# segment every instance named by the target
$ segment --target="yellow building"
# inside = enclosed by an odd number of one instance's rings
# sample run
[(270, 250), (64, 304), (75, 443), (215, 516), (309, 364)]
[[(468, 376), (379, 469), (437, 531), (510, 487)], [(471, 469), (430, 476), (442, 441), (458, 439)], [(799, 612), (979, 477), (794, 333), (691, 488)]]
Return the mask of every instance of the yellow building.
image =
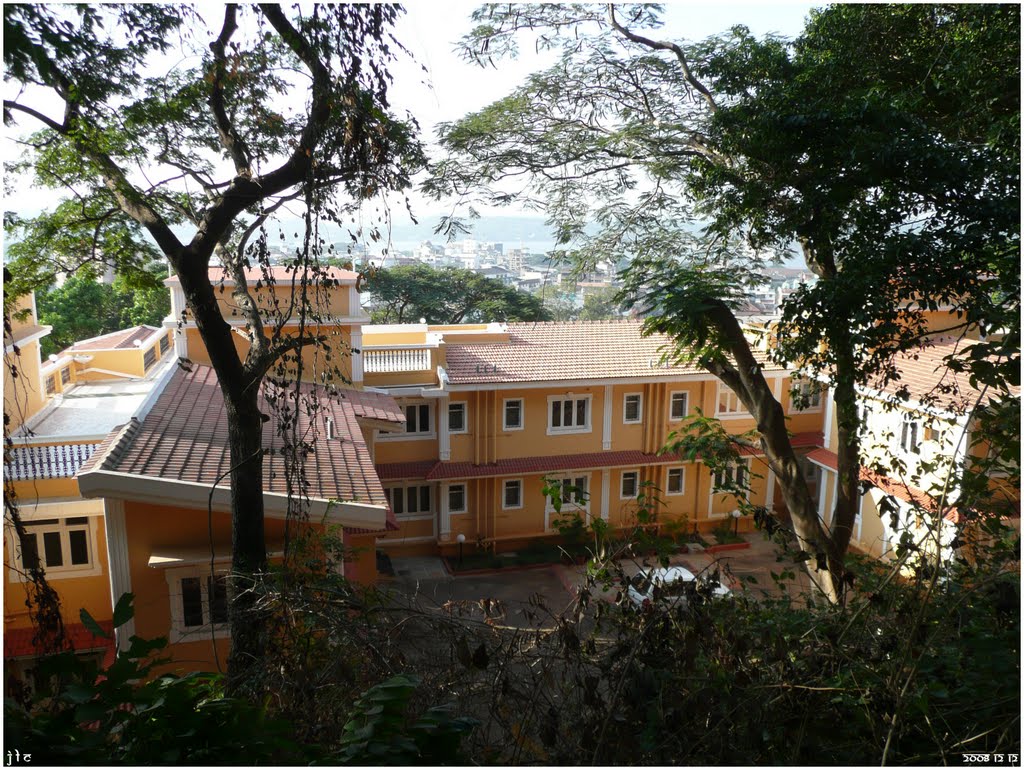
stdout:
[[(945, 359), (955, 352), (963, 353), (974, 344), (974, 340), (932, 335), (922, 348), (896, 357), (897, 380), (870, 388), (858, 387), (858, 407), (861, 420), (861, 480), (864, 488), (852, 535), (851, 548), (887, 561), (896, 558), (896, 548), (905, 532), (926, 551), (950, 558), (952, 545), (962, 528), (957, 508), (959, 476), (985, 448), (977, 435), (972, 413), (974, 407), (987, 401), (986, 395), (970, 383), (968, 376), (948, 370)], [(829, 524), (836, 493), (838, 428), (831, 388), (826, 395), (826, 428), (823, 447), (813, 450), (807, 457), (820, 471), (819, 514), (825, 524)], [(1003, 501), (1011, 522), (1019, 528), (1020, 480), (1001, 474), (990, 474), (990, 486)], [(883, 500), (893, 507), (892, 512), (883, 511)]]
[[(682, 521), (705, 532), (728, 521), (737, 503), (731, 496), (715, 492), (715, 480), (703, 464), (659, 453), (671, 434), (696, 408), (725, 422), (737, 434), (753, 428), (754, 421), (725, 386), (695, 364), (666, 365), (661, 359), (669, 340), (660, 336), (642, 337), (640, 321), (491, 324), (454, 327), (418, 325), (367, 326), (363, 330), (363, 365), (366, 385), (393, 395), (406, 413), (405, 433), (377, 437), (373, 444), (374, 460), (400, 528), (378, 542), (390, 554), (448, 551), (463, 535), (465, 542), (506, 550), (557, 534), (552, 501), (542, 492), (547, 482), (556, 481), (566, 488), (564, 512), (576, 508), (585, 519), (599, 517), (615, 529), (635, 525), (638, 494), (648, 488), (662, 501), (654, 506), (659, 522)], [(751, 481), (753, 505), (778, 506), (775, 482), (762, 457), (752, 456), (731, 473), (744, 473)], [(823, 412), (819, 402), (789, 418), (796, 447), (819, 446)], [(763, 358), (765, 374), (787, 411), (790, 405), (791, 371), (770, 364)]]

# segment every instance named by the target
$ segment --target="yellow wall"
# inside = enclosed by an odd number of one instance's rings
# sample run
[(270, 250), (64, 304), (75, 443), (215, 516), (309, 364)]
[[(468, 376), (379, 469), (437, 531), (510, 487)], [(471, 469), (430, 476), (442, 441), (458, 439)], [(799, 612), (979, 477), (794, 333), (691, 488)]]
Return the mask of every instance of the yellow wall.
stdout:
[[(63, 617), (66, 623), (81, 623), (79, 612), (84, 607), (96, 621), (110, 620), (112, 616), (104, 521), (103, 516), (91, 516), (95, 527), (95, 538), (90, 544), (90, 549), (95, 545), (94, 557), (100, 564), (100, 574), (83, 577), (61, 577), (59, 572), (46, 575), (51, 587), (56, 590), (60, 598)], [(12, 580), (13, 573), (8, 564), (8, 540), (14, 536), (13, 526), (4, 526), (4, 557), (5, 565), (4, 588), (4, 628), (24, 628), (32, 626), (25, 603), (27, 596), (26, 589), (29, 583)]]
[[(9, 428), (13, 432), (32, 416), (40, 411), (48, 399), (40, 378), (40, 352), (39, 341), (33, 341), (19, 347), (20, 354), (6, 353), (7, 363), (16, 367), (17, 376), (11, 376), (11, 370), (5, 367), (4, 378), (4, 414), (10, 418)], [(60, 385), (58, 372), (56, 386)]]
[[(350, 350), (351, 336), (351, 327), (344, 325), (338, 325), (320, 330), (307, 327), (307, 333), (328, 336), (322, 348), (318, 346), (305, 346), (302, 353), (303, 366), (302, 379), (306, 381), (324, 382), (323, 373), (329, 373), (329, 381), (339, 385), (346, 384), (351, 378), (352, 371)], [(189, 327), (184, 329), (189, 359), (197, 364), (210, 366), (211, 362), (207, 351), (197, 328)], [(248, 340), (237, 332), (232, 335), (237, 355), (244, 360), (250, 346)], [(281, 360), (288, 372), (296, 372), (295, 360), (287, 361)], [(298, 327), (289, 327), (284, 333), (289, 336), (296, 334)]]
[[(250, 281), (249, 292), (256, 300), (258, 306), (267, 313), (273, 313), (275, 306), (281, 315), (287, 315), (290, 307), (292, 311), (289, 317), (297, 317), (300, 306), (300, 294), (302, 290), (300, 285), (293, 286), (290, 278), (280, 280), (271, 287), (255, 288), (255, 281)], [(312, 314), (320, 315), (324, 321), (350, 316), (350, 306), (349, 299), (350, 285), (344, 284), (339, 286), (325, 287), (311, 287), (307, 298)], [(220, 286), (215, 284), (218, 304), (225, 319), (236, 320), (245, 318), (232, 296), (233, 285)]]

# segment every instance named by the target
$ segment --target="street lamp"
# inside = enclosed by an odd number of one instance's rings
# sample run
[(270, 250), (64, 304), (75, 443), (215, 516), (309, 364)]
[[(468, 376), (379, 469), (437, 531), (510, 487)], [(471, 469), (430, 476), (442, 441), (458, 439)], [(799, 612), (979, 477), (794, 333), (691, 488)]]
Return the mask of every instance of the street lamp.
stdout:
[(734, 509), (731, 514), (734, 520), (734, 533), (738, 538), (738, 523), (741, 516), (742, 515), (739, 509)]
[(459, 533), (456, 538), (459, 548), (459, 568), (461, 568), (463, 563), (463, 549), (466, 538), (464, 534)]

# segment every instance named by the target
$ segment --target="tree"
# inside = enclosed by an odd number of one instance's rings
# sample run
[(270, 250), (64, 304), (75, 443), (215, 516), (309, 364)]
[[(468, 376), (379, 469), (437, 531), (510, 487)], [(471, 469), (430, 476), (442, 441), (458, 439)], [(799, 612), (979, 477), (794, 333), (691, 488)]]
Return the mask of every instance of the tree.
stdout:
[(52, 332), (42, 340), (41, 350), (44, 356), (57, 353), (81, 340), (138, 325), (159, 326), (170, 311), (170, 301), (167, 290), (161, 281), (167, 277), (166, 269), (157, 264), (126, 276), (116, 276), (113, 284), (98, 283), (90, 274), (80, 273), (70, 276), (61, 286), (42, 289), (36, 298), (41, 323), (53, 327)]
[[(451, 155), (435, 165), (426, 191), (494, 205), (525, 196), (543, 202), (564, 256), (583, 270), (610, 255), (632, 255), (626, 288), (647, 316), (646, 329), (668, 333), (679, 343), (669, 356), (695, 358), (733, 390), (757, 422), (762, 448), (779, 484), (809, 570), (829, 599), (839, 601), (848, 577), (844, 562), (859, 495), (859, 452), (855, 386), (892, 375), (893, 354), (919, 343), (924, 309), (950, 303), (983, 328), (1019, 307), (1019, 204), (1019, 9), (1009, 6), (838, 6), (814, 13), (803, 35), (792, 43), (771, 36), (758, 42), (742, 27), (695, 45), (658, 39), (635, 30), (660, 26), (657, 6), (494, 5), (473, 14), (478, 25), (462, 44), (467, 55), (482, 63), (515, 54), (519, 37), (529, 28), (540, 47), (564, 47), (560, 62), (488, 108), (441, 128), (441, 142)], [(839, 488), (829, 530), (820, 522), (788, 436), (784, 412), (764, 377), (732, 309), (745, 285), (758, 282), (758, 269), (783, 255), (795, 239), (820, 281), (800, 292), (785, 308), (776, 356), (833, 381), (839, 424)], [(990, 283), (999, 284), (1001, 300), (993, 303)], [(586, 231), (591, 220), (601, 227), (593, 236)]]
[[(336, 221), (379, 191), (402, 189), (422, 161), (413, 126), (389, 114), (387, 66), (400, 46), (389, 31), (400, 9), (390, 5), (329, 5), (291, 10), (273, 4), (249, 7), (227, 5), (213, 25), (194, 7), (169, 5), (71, 6), (14, 5), (4, 7), (4, 59), (8, 81), (24, 86), (15, 98), (3, 101), (5, 123), (26, 118), (42, 129), (30, 137), (24, 166), (32, 169), (38, 183), (73, 195), (30, 223), (18, 271), (24, 287), (34, 277), (98, 260), (112, 261), (121, 273), (131, 273), (157, 255), (166, 258), (175, 272), (224, 393), (231, 455), (232, 569), (237, 580), (264, 572), (267, 564), (263, 525), (262, 416), (258, 404), (259, 385), (272, 368), (297, 359), (298, 350), (321, 340), (307, 329), (290, 337), (279, 328), (284, 309), (260, 310), (245, 271), (254, 267), (269, 282), (268, 223), (289, 202), (303, 212), (306, 234), (294, 261), (297, 314), (310, 311), (313, 288), (328, 280), (318, 258), (325, 247), (315, 227), (322, 216)], [(231, 685), (237, 688), (262, 651), (263, 631), (253, 591), (237, 593), (231, 609)], [(231, 296), (248, 323), (249, 351), (241, 358), (236, 351), (234, 333), (219, 311), (209, 269), (215, 255), (236, 284)], [(170, 52), (172, 40), (179, 40), (187, 55), (180, 66), (159, 57)], [(39, 96), (44, 90), (62, 106), (55, 114)]]
[(550, 320), (550, 316), (537, 297), (463, 268), (437, 268), (419, 264), (378, 270), (366, 284), (373, 297), (372, 316), (374, 323), (416, 323), (421, 318), (432, 324), (482, 323), (493, 321), (537, 321)]

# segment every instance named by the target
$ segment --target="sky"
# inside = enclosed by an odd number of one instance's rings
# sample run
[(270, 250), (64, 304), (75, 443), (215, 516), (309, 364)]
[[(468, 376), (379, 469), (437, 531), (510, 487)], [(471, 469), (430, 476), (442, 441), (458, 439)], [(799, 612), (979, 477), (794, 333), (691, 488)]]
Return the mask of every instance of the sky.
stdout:
[[(483, 68), (461, 59), (454, 49), (459, 38), (471, 29), (470, 13), (479, 3), (448, 0), (433, 2), (416, 0), (407, 4), (407, 13), (398, 23), (395, 36), (411, 51), (412, 59), (404, 58), (393, 66), (394, 82), (391, 94), (394, 107), (408, 110), (418, 118), (425, 143), (432, 144), (435, 126), (441, 121), (453, 121), (508, 94), (530, 73), (553, 63), (557, 54), (549, 51), (538, 56), (526, 45), (520, 60), (501, 62), (497, 68)], [(744, 24), (758, 36), (772, 32), (793, 38), (799, 33), (813, 4), (804, 2), (746, 3), (714, 2), (670, 2), (665, 6), (664, 26), (657, 34), (664, 38), (697, 40), (722, 32), (737, 24)], [(31, 187), (25, 180), (15, 180), (13, 194), (5, 199), (5, 208), (27, 215), (54, 207), (55, 192)], [(424, 201), (414, 194), (412, 200), (418, 211), (438, 211), (438, 204)], [(213, 4), (204, 4), (201, 11), (210, 19), (216, 19)], [(25, 129), (36, 129), (31, 118), (19, 121)], [(15, 151), (13, 143), (7, 140), (4, 152), (9, 156)], [(507, 207), (503, 213), (518, 214), (519, 210)], [(59, 118), (59, 109), (45, 110)]]

